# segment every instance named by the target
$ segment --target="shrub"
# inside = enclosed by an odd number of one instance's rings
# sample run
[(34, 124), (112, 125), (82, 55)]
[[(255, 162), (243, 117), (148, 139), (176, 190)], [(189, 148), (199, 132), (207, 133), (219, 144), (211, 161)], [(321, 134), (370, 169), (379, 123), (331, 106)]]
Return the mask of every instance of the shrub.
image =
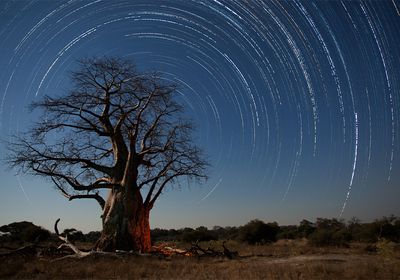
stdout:
[(324, 246), (331, 245), (332, 236), (333, 232), (331, 230), (325, 229), (315, 230), (311, 235), (310, 233), (308, 240), (311, 245), (316, 246)]
[(77, 230), (73, 228), (69, 228), (71, 229), (65, 229), (61, 235), (64, 236), (68, 236), (68, 238), (70, 241), (74, 241), (74, 242), (78, 241), (83, 242), (85, 241), (85, 236), (82, 232)]
[(253, 220), (245, 225), (239, 228), (239, 240), (247, 242), (249, 244), (254, 244), (259, 243), (263, 244), (268, 242), (272, 242), (276, 241), (276, 237), (279, 230), (279, 226), (275, 223), (271, 223), (267, 224), (259, 220)]
[(351, 233), (344, 223), (343, 221), (335, 219), (317, 218), (315, 225), (316, 227), (314, 231), (309, 235), (309, 241), (311, 245), (318, 246), (348, 246), (348, 242), (350, 242), (352, 237)]
[(6, 241), (27, 242), (37, 242), (44, 241), (50, 238), (51, 235), (49, 231), (33, 224), (34, 223), (24, 221), (22, 222), (16, 222), (0, 227), (0, 231), (10, 233), (2, 236), (1, 241)]
[(99, 231), (90, 231), (89, 233), (85, 234), (85, 241), (87, 242), (94, 243), (100, 238), (101, 234)]
[(156, 228), (151, 230), (151, 238), (152, 242), (161, 241), (170, 241), (174, 239), (172, 238), (171, 240), (171, 236), (169, 234), (169, 230), (165, 229)]
[(193, 231), (185, 231), (182, 235), (181, 240), (185, 242), (191, 243), (199, 241), (206, 241), (217, 240), (216, 236), (213, 235), (207, 228), (203, 227), (200, 227)]
[(313, 223), (307, 220), (303, 219), (300, 223), (300, 224), (298, 228), (298, 237), (302, 238), (303, 237), (307, 238), (309, 235), (315, 231), (315, 227)]
[(390, 258), (394, 257), (395, 253), (396, 243), (384, 238), (380, 238), (376, 244), (376, 246), (378, 254), (388, 258)]
[(295, 239), (299, 237), (298, 231), (298, 227), (296, 226), (281, 226), (279, 232), (276, 237), (278, 239)]
[(226, 227), (214, 226), (212, 230), (211, 231), (213, 235), (217, 237), (218, 240), (225, 240), (234, 239), (238, 239), (238, 228), (236, 227), (229, 227), (231, 226)]

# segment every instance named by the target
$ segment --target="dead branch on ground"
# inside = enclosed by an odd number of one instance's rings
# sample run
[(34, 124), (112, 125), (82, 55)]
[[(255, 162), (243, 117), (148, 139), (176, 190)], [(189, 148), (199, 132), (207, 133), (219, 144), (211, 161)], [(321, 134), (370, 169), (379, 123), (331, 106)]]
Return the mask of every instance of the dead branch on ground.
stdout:
[(64, 243), (59, 246), (58, 249), (60, 249), (66, 247), (70, 248), (75, 254), (74, 256), (80, 258), (85, 257), (91, 254), (93, 252), (84, 252), (80, 250), (72, 243), (68, 240), (68, 235), (67, 235), (64, 237), (60, 234), (58, 228), (58, 224), (60, 220), (60, 218), (58, 218), (55, 223), (54, 228), (55, 232), (60, 240), (62, 240)]
[(223, 250), (222, 252), (209, 247), (206, 249), (202, 248), (198, 243), (198, 242), (192, 244), (191, 248), (185, 253), (193, 256), (204, 257), (227, 257), (228, 259), (232, 259), (236, 257), (238, 257), (238, 252), (229, 250), (225, 245), (225, 240), (222, 244)]

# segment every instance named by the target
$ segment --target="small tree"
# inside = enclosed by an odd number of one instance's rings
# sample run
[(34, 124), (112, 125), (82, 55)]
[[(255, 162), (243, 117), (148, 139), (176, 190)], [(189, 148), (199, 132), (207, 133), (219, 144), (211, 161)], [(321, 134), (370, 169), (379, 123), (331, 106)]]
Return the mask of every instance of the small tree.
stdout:
[[(163, 83), (157, 74), (139, 73), (130, 61), (114, 58), (85, 59), (79, 62), (79, 69), (72, 74), (73, 89), (65, 95), (55, 97), (47, 95), (41, 100), (32, 104), (32, 108), (42, 110), (42, 116), (32, 129), (22, 136), (16, 138), (10, 145), (10, 165), (23, 171), (48, 178), (63, 195), (70, 200), (79, 199), (95, 199), (103, 210), (102, 220), (103, 228), (101, 236), (96, 245), (97, 250), (113, 251), (117, 249), (147, 251), (151, 248), (149, 214), (155, 202), (168, 185), (179, 182), (179, 178), (204, 179), (206, 164), (199, 149), (193, 144), (191, 136), (192, 126), (190, 122), (183, 120), (182, 108), (174, 99), (175, 86)], [(103, 199), (100, 189), (109, 189), (108, 198)]]

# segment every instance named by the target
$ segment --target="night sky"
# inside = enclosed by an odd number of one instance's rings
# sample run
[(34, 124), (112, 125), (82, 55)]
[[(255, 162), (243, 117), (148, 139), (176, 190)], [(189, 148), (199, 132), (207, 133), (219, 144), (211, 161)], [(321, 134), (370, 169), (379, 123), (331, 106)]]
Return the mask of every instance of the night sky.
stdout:
[[(364, 222), (390, 214), (400, 215), (400, 1), (310, 1), (204, 0), (50, 1), (14, 1), (0, 0), (0, 127), (2, 140), (7, 141), (11, 135), (21, 133), (30, 127), (38, 114), (29, 112), (27, 105), (45, 95), (58, 95), (72, 88), (67, 74), (76, 68), (76, 59), (97, 56), (117, 56), (134, 60), (140, 70), (161, 72), (164, 80), (179, 84), (178, 98), (185, 108), (187, 116), (196, 122), (195, 142), (205, 151), (212, 166), (209, 170), (210, 180), (203, 185), (185, 184), (171, 188), (160, 198), (151, 215), (151, 226), (167, 228), (240, 225), (254, 218), (286, 224), (296, 224), (303, 218), (313, 220), (317, 217), (349, 218), (356, 216)], [(56, 219), (60, 217), (64, 227), (74, 227), (84, 231), (101, 229), (100, 209), (96, 201), (82, 200), (69, 202), (46, 181), (9, 170), (3, 161), (1, 165), (0, 224), (26, 220), (50, 228)], [(2, 159), (8, 154), (3, 142), (0, 149)]]

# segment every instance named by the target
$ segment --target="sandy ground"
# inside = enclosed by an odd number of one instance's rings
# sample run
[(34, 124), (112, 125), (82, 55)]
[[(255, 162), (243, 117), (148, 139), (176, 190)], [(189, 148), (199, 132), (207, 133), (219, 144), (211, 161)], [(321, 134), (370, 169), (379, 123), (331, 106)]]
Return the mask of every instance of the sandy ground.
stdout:
[(59, 260), (52, 258), (44, 258), (17, 256), (2, 256), (0, 260), (0, 279), (400, 279), (400, 258), (389, 259), (374, 255), (323, 254), (324, 255), (303, 255), (286, 257), (262, 256), (243, 256), (233, 260), (220, 257), (176, 257), (163, 258), (152, 256), (126, 256), (120, 257), (102, 256), (90, 256), (82, 259), (70, 258)]

